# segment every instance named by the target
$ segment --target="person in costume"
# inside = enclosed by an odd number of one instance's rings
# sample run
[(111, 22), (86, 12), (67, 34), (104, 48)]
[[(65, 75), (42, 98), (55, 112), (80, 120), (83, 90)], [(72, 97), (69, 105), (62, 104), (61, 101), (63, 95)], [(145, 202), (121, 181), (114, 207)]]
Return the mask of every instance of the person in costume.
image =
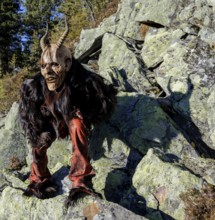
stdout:
[(89, 137), (92, 125), (96, 125), (101, 122), (107, 119), (113, 111), (116, 101), (116, 89), (110, 84), (106, 83), (105, 79), (97, 74), (87, 69), (75, 59), (72, 56), (70, 51), (63, 43), (69, 31), (67, 21), (66, 24), (66, 30), (56, 44), (50, 44), (48, 40), (48, 26), (45, 35), (41, 38), (40, 43), (42, 49), (41, 62), (41, 71), (31, 79), (25, 80), (21, 88), (21, 97), (19, 109), (20, 117), (22, 126), (29, 141), (32, 146), (33, 161), (31, 165), (30, 179), (30, 183), (24, 193), (27, 196), (35, 196), (41, 199), (52, 197), (57, 191), (56, 185), (51, 181), (51, 174), (47, 166), (48, 162), (47, 151), (55, 139), (70, 136), (72, 143), (72, 148), (71, 167), (69, 173), (69, 178), (72, 182), (68, 200), (69, 205), (74, 200), (79, 193), (83, 193), (91, 195), (96, 195), (91, 186), (91, 179), (95, 174), (88, 155)]

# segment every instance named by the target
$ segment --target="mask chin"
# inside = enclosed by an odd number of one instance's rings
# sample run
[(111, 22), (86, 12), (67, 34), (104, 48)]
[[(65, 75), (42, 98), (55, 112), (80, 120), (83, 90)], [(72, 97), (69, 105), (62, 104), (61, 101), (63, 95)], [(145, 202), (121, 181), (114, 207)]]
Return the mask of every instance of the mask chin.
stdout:
[(63, 87), (65, 78), (66, 77), (66, 73), (62, 73), (61, 77), (56, 80), (56, 82), (51, 82), (53, 83), (49, 82), (46, 82), (47, 86), (50, 91), (55, 91), (59, 92)]
[(57, 89), (57, 85), (54, 83), (47, 83), (48, 90), (51, 91), (55, 91)]

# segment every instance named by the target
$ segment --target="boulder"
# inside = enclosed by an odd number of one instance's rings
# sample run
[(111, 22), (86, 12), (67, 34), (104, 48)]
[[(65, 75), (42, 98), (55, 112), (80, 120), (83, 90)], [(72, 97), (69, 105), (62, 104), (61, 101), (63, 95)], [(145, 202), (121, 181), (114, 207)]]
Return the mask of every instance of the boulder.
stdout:
[(86, 29), (82, 30), (80, 37), (80, 43), (76, 46), (74, 54), (75, 58), (76, 58), (82, 61), (85, 61), (86, 56), (91, 54), (101, 48), (101, 41), (105, 33), (112, 33), (123, 37), (142, 41), (143, 37), (140, 31), (140, 23), (135, 21), (135, 18), (140, 8), (141, 3), (137, 0), (130, 1), (126, 0), (119, 4), (117, 12), (104, 20), (97, 28), (91, 29)]
[(102, 43), (102, 51), (99, 57), (98, 63), (99, 67), (99, 74), (101, 75), (111, 82), (116, 84), (120, 90), (125, 91), (136, 91), (144, 94), (146, 90), (152, 85), (146, 80), (145, 73), (144, 69), (142, 69), (142, 63), (138, 59), (134, 52), (128, 49), (127, 42), (115, 35), (111, 34), (105, 34)]
[(177, 10), (180, 5), (181, 4), (179, 3), (183, 1), (178, 1), (165, 0), (161, 1), (157, 0), (154, 0), (150, 1), (150, 3), (146, 1), (141, 1), (139, 6), (140, 8), (139, 12), (135, 18), (135, 20), (139, 22), (143, 22), (144, 21), (149, 23), (151, 22), (157, 24), (161, 26), (170, 26), (176, 14)]
[(201, 189), (203, 183), (203, 179), (193, 174), (185, 167), (181, 165), (178, 161), (165, 154), (161, 151), (156, 149), (150, 149), (147, 153), (145, 157), (141, 160), (137, 167), (133, 177), (133, 184), (137, 191), (137, 193), (145, 198), (147, 202), (148, 211), (150, 214), (150, 208), (155, 209), (159, 209), (168, 216), (168, 215), (178, 220), (182, 220), (185, 218), (183, 201), (181, 200), (180, 195), (188, 190), (192, 188)]
[[(48, 150), (49, 168), (53, 176), (53, 181), (57, 183), (59, 187), (58, 195), (52, 199), (42, 200), (24, 197), (22, 193), (28, 184), (29, 168), (32, 160), (31, 155), (31, 149), (23, 135), (18, 122), (18, 103), (14, 104), (7, 117), (0, 120), (0, 162), (0, 213), (1, 219), (91, 219), (95, 220), (110, 219), (154, 219), (158, 220), (169, 219), (188, 219), (186, 203), (181, 196), (193, 189), (201, 191), (203, 185), (210, 185), (215, 186), (215, 116), (214, 112), (215, 102), (215, 81), (214, 72), (215, 56), (214, 43), (215, 5), (213, 0), (189, 0), (185, 1), (155, 0), (150, 1), (138, 0), (125, 0), (120, 3), (116, 13), (103, 21), (98, 27), (82, 31), (79, 42), (75, 50), (75, 58), (87, 65), (91, 62), (98, 66), (98, 73), (118, 89), (117, 104), (111, 118), (95, 127), (92, 132), (90, 142), (90, 151), (91, 163), (97, 175), (93, 178), (93, 188), (102, 195), (102, 199), (87, 197), (66, 211), (63, 204), (69, 192), (70, 184), (68, 177), (72, 145), (69, 139), (55, 141)], [(27, 166), (19, 170), (26, 162)]]
[(21, 169), (22, 167), (26, 162), (25, 158), (26, 156), (26, 148), (25, 150), (26, 140), (22, 130), (19, 123), (18, 108), (18, 103), (14, 103), (11, 108), (9, 112), (4, 120), (0, 129), (0, 167), (1, 169), (5, 168), (10, 169)]
[[(109, 220), (116, 219), (132, 219), (143, 220), (147, 218), (135, 214), (128, 210), (116, 204), (103, 200), (90, 197), (85, 197), (82, 201), (67, 210), (64, 205), (67, 195), (62, 193), (55, 197), (51, 199), (41, 200), (34, 198), (30, 197), (26, 197), (22, 195), (24, 189), (27, 185), (20, 180), (18, 173), (15, 175), (6, 171), (0, 172), (1, 178), (0, 187), (1, 191), (0, 204), (0, 215), (2, 220), (11, 219), (17, 219), (17, 218), (25, 220), (32, 219), (81, 219), (79, 220), (90, 219), (98, 220), (105, 219)], [(59, 182), (62, 177), (61, 175), (57, 175)]]

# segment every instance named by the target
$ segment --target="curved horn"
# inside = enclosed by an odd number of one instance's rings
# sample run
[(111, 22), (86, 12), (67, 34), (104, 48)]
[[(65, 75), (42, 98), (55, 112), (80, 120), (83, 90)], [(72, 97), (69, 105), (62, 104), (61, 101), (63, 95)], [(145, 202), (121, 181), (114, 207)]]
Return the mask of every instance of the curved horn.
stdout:
[(49, 44), (48, 41), (47, 36), (48, 38), (48, 23), (46, 23), (46, 32), (43, 36), (40, 41), (40, 45), (43, 51), (44, 51), (45, 47)]
[(68, 34), (69, 30), (69, 29), (66, 17), (65, 18), (65, 27), (66, 29), (63, 34), (58, 41), (56, 45), (57, 45), (58, 48), (62, 45), (66, 38)]
[(170, 85), (171, 84), (172, 76), (171, 76), (168, 82), (167, 89), (170, 95), (173, 93), (173, 92)]

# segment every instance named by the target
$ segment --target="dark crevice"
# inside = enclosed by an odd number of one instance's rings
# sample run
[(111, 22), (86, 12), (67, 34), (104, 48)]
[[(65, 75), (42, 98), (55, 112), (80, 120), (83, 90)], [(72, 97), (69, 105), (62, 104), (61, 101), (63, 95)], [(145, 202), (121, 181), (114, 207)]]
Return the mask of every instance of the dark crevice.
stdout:
[(0, 192), (4, 192), (2, 191), (9, 185), (6, 183), (2, 185), (1, 184), (0, 191)]
[(191, 169), (186, 166), (186, 165), (182, 163), (181, 165), (180, 163), (180, 167), (187, 171), (198, 178), (203, 179), (203, 181), (207, 183), (207, 181), (202, 177), (203, 176), (195, 172)]
[[(157, 93), (159, 94), (158, 97), (165, 97), (166, 95), (165, 91), (162, 88), (157, 82), (155, 77), (154, 70), (155, 69), (159, 67), (163, 62), (164, 61), (162, 61), (155, 66), (150, 68), (149, 67), (147, 72), (147, 68), (146, 69), (145, 64), (142, 59), (139, 55), (136, 55), (136, 57), (138, 61), (138, 62), (142, 68), (143, 71), (141, 72), (143, 73), (145, 77), (151, 85), (153, 87), (149, 88), (152, 90), (156, 89), (158, 91)], [(153, 72), (153, 78), (151, 75), (150, 77), (148, 73), (150, 71), (152, 74)], [(148, 92), (147, 90), (146, 92)]]
[(99, 50), (101, 49), (102, 44), (102, 40), (104, 35), (101, 36), (98, 37), (98, 39), (97, 37), (91, 47), (84, 53), (78, 58), (78, 61), (81, 63), (85, 63), (85, 64), (89, 61), (91, 57), (90, 56), (95, 53)]
[(159, 67), (163, 62), (163, 60), (154, 66), (148, 68), (148, 70), (153, 71)]
[(21, 190), (23, 192), (26, 190), (20, 187), (14, 187), (12, 182), (10, 182), (4, 175), (4, 179), (6, 183), (2, 186), (0, 188), (0, 192), (4, 192), (2, 191), (8, 186), (9, 186), (14, 189), (19, 190)]
[(156, 196), (152, 193), (150, 194), (153, 196), (157, 203), (157, 206), (156, 210), (159, 210), (160, 204), (160, 203)]
[(180, 39), (184, 40), (185, 39), (190, 35), (187, 33), (186, 32), (183, 36), (182, 35)]
[(164, 28), (165, 26), (159, 23), (157, 23), (153, 21), (148, 20), (146, 21), (142, 21), (139, 23), (147, 25), (151, 27), (160, 28)]
[[(125, 87), (125, 90), (128, 92), (137, 92), (136, 88), (135, 90), (134, 88), (128, 81), (126, 71), (123, 69), (119, 69), (115, 67), (110, 67), (110, 68), (114, 74), (114, 75), (111, 74), (110, 76), (114, 86), (118, 87), (118, 88), (122, 86), (123, 87)], [(119, 77), (124, 80), (122, 84), (120, 80), (118, 80), (118, 76)], [(124, 82), (124, 86), (123, 84)]]
[(125, 37), (121, 35), (115, 34), (109, 32), (107, 33), (112, 34), (117, 37), (124, 42), (125, 42), (126, 45), (128, 49), (135, 53), (140, 54), (143, 46), (144, 41), (142, 40), (138, 40), (127, 37)]
[[(148, 70), (153, 72), (153, 70), (159, 67), (163, 62), (163, 61), (160, 62), (155, 66), (147, 69), (144, 62), (143, 61), (141, 56), (141, 52), (143, 45), (144, 42), (142, 41), (126, 38), (122, 36), (111, 33), (108, 34), (112, 34), (117, 37), (125, 43), (127, 47), (135, 56), (140, 66), (142, 75), (147, 79), (151, 86), (150, 88), (145, 88), (145, 92), (150, 94), (150, 90), (151, 92), (152, 90), (154, 94), (158, 94), (157, 97), (165, 97), (166, 95), (165, 91), (162, 88), (157, 82), (153, 73), (153, 77), (148, 76), (147, 71), (148, 73)], [(124, 80), (126, 88), (126, 91), (131, 92), (138, 92), (130, 85), (128, 85), (126, 73), (125, 73), (123, 69), (123, 73), (122, 75), (122, 70), (113, 69), (113, 72), (117, 72)], [(119, 86), (117, 81), (114, 77), (114, 76), (110, 78), (112, 78), (112, 82), (114, 82), (116, 86), (120, 87)], [(156, 92), (154, 92), (155, 89)]]

